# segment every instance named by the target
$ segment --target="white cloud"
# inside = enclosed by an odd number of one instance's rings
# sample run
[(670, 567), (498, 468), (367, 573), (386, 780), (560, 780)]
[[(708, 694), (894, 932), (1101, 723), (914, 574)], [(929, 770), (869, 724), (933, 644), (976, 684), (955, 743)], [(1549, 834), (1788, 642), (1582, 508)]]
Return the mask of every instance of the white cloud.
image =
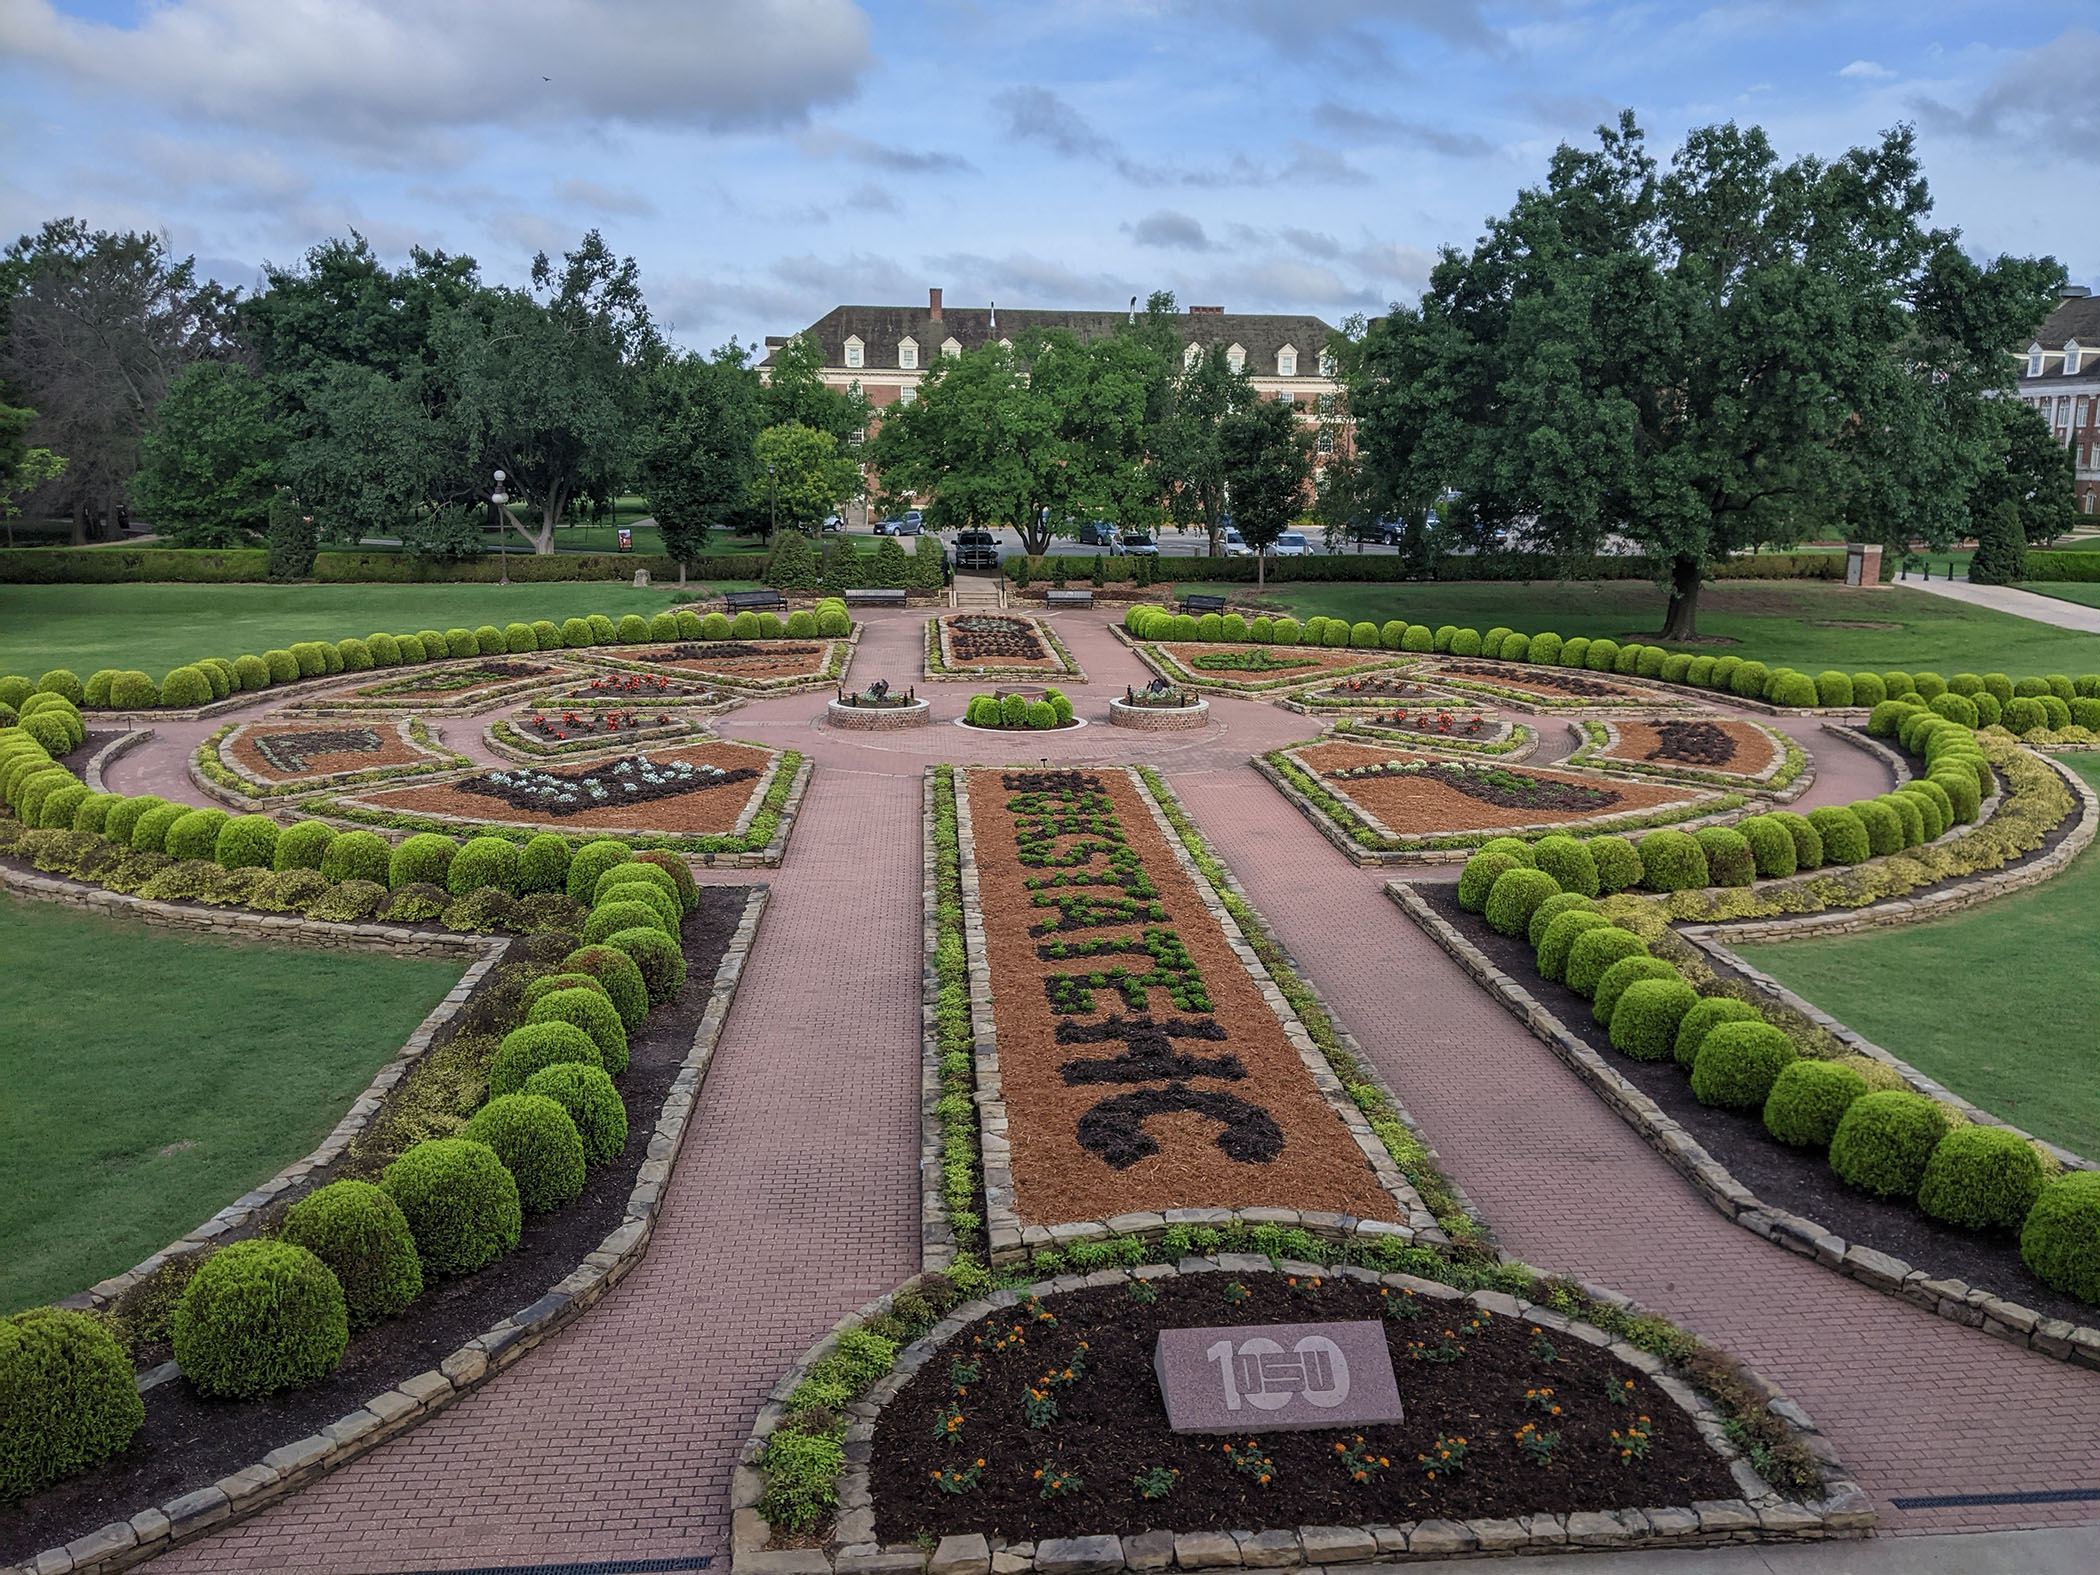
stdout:
[(1841, 77), (1881, 80), (1892, 78), (1895, 74), (1892, 70), (1872, 60), (1858, 59), (1841, 68), (1837, 74)]
[(1124, 227), (1136, 243), (1143, 246), (1194, 251), (1208, 250), (1211, 244), (1202, 224), (1196, 218), (1171, 210), (1159, 210), (1130, 225)]
[(802, 151), (814, 157), (839, 157), (896, 173), (935, 173), (972, 172), (975, 166), (959, 155), (931, 150), (923, 151), (885, 145), (832, 126), (811, 127), (797, 139)]
[(658, 212), (656, 204), (644, 195), (629, 188), (607, 186), (595, 181), (581, 178), (571, 178), (556, 182), (552, 194), (560, 201), (605, 215), (651, 217)]
[(118, 26), (65, 14), (47, 0), (0, 0), (0, 56), (58, 72), (86, 93), (158, 101), (188, 119), (392, 148), (427, 145), (443, 129), (499, 124), (533, 126), (575, 121), (733, 129), (798, 123), (814, 106), (849, 97), (869, 61), (869, 20), (851, 0), (629, 0), (617, 5), (566, 0), (176, 0), (143, 9), (136, 26)]
[(2100, 34), (2086, 28), (2071, 28), (2046, 44), (2014, 54), (2000, 67), (1966, 112), (1928, 98), (1917, 105), (1927, 123), (1981, 141), (2003, 142), (2027, 152), (2055, 151), (2074, 159), (2088, 158), (2100, 131), (2100, 107), (2089, 87), (2100, 74)]

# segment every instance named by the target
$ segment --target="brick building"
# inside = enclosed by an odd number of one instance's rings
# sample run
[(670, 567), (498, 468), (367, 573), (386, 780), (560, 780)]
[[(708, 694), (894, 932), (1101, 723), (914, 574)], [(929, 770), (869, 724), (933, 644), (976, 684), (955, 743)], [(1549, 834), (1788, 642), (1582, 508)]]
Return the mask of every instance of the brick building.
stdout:
[(2087, 287), (2069, 286), (2061, 293), (2058, 304), (2021, 356), (2016, 395), (2035, 408), (2072, 452), (2076, 471), (2076, 509), (2083, 515), (2100, 515), (2100, 302)]

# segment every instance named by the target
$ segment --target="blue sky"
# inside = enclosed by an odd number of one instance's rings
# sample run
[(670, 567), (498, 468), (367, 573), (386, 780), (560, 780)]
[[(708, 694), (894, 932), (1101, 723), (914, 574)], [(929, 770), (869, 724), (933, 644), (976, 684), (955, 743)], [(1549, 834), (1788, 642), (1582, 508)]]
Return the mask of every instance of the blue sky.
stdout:
[(639, 262), (656, 315), (692, 346), (795, 330), (839, 302), (916, 302), (935, 284), (956, 304), (1112, 307), (1157, 288), (1236, 311), (1313, 311), (1333, 321), (1414, 297), (1439, 244), (1468, 244), (1565, 141), (1630, 105), (1665, 154), (1687, 126), (1729, 118), (1766, 125), (1783, 154), (1835, 154), (1901, 120), (1916, 124), (1941, 223), (1961, 228), (1972, 250), (2054, 253), (2079, 281), (2100, 287), (2100, 34), (2089, 4), (1795, 1), (1695, 4), (1565, 0), (860, 0), (0, 0), (0, 233), (13, 236), (56, 214), (162, 231), (230, 284), (354, 226), (392, 258), (416, 243), (475, 255), (490, 278), (520, 281), (535, 249), (559, 250), (592, 225)]

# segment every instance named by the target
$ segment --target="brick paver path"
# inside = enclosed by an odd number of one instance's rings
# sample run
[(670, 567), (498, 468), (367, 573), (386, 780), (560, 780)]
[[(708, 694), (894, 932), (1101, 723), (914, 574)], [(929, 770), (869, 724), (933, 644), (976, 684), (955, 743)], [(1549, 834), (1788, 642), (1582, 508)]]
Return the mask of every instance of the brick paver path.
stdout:
[[(1088, 729), (1019, 739), (953, 728), (971, 685), (928, 685), (938, 724), (902, 734), (845, 735), (821, 727), (822, 695), (762, 700), (724, 718), (723, 733), (808, 752), (820, 766), (743, 984), (649, 1258), (582, 1323), (450, 1412), (254, 1519), (166, 1556), (170, 1571), (372, 1571), (724, 1552), (728, 1471), (765, 1388), (838, 1316), (916, 1269), (920, 771), (924, 762), (1147, 761), (1166, 772), (1222, 855), (1418, 1118), (1508, 1248), (1542, 1267), (1587, 1273), (1671, 1315), (1771, 1374), (1810, 1409), (1899, 1530), (2071, 1523), (2091, 1516), (2080, 1504), (1905, 1513), (1885, 1507), (1890, 1494), (2100, 1486), (2100, 1378), (1944, 1323), (1762, 1243), (1717, 1215), (1381, 895), (1387, 872), (1355, 870), (1246, 765), (1249, 755), (1316, 734), (1321, 723), (1258, 701), (1213, 700), (1213, 725), (1198, 735), (1141, 735), (1106, 726), (1106, 698), (1150, 675), (1096, 614), (1060, 613), (1055, 626), (1092, 681), (1070, 690)], [(1802, 719), (1778, 719), (1816, 758), (1820, 780), (1804, 803), (1843, 802), (1889, 787), (1885, 766)], [(112, 773), (114, 787), (197, 801), (182, 764), (215, 723), (169, 725)], [(852, 678), (918, 681), (923, 614), (870, 616)], [(484, 718), (445, 723), (449, 742), (472, 756)], [(1557, 759), (1559, 722), (1540, 719)]]

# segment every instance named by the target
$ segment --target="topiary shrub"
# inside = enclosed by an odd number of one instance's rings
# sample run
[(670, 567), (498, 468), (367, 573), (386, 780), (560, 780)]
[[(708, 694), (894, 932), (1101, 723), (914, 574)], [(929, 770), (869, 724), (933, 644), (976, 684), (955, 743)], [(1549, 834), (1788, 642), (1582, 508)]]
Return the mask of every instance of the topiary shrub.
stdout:
[(1515, 856), (1499, 850), (1483, 850), (1472, 855), (1463, 866), (1457, 888), (1457, 901), (1464, 911), (1478, 913), (1484, 910), (1489, 894), (1497, 879), (1507, 871), (1523, 867)]
[(429, 649), (420, 637), (415, 635), (404, 634), (397, 637), (397, 643), (403, 664), (419, 664), (431, 659)]
[(1498, 836), (1482, 844), (1477, 851), (1481, 852), (1506, 854), (1515, 860), (1520, 867), (1534, 867), (1535, 861), (1530, 844), (1512, 836)]
[(602, 1069), (573, 1063), (562, 1063), (543, 1068), (528, 1079), (523, 1093), (552, 1100), (566, 1110), (580, 1138), (586, 1165), (605, 1164), (617, 1158), (624, 1149), (628, 1127), (624, 1105), (608, 1074)]
[(509, 648), (507, 637), (502, 629), (494, 625), (483, 625), (474, 630), (475, 649), (467, 654), (498, 655), (506, 653)]
[(1964, 696), (1949, 692), (1933, 697), (1929, 702), (1929, 708), (1934, 714), (1965, 727), (1974, 728), (1980, 724), (1979, 711), (1974, 702)]
[(1939, 788), (1948, 796), (1954, 822), (1961, 824), (1974, 822), (1980, 812), (1981, 793), (1971, 771), (1956, 764), (1942, 769), (1935, 769), (1923, 781)]
[(1531, 640), (1527, 635), (1520, 633), (1511, 633), (1503, 639), (1497, 652), (1499, 659), (1509, 662), (1524, 662), (1530, 660), (1531, 652)]
[(1652, 977), (1632, 982), (1618, 997), (1610, 1018), (1610, 1039), (1614, 1048), (1636, 1060), (1661, 1060), (1671, 1055), (1681, 1020), (1699, 999), (1694, 988), (1673, 974), (1670, 978)]
[(1564, 642), (1556, 632), (1546, 631), (1531, 635), (1526, 659), (1537, 665), (1557, 665), (1562, 657)]
[(1650, 890), (1666, 892), (1703, 887), (1710, 883), (1705, 853), (1699, 842), (1685, 832), (1667, 829), (1650, 832), (1639, 844), (1643, 885)]
[(1613, 927), (1610, 920), (1599, 912), (1578, 910), (1564, 913), (1548, 922), (1536, 946), (1536, 966), (1542, 978), (1557, 982), (1563, 980), (1571, 950), (1577, 939), (1590, 931)]
[(469, 1138), (446, 1138), (421, 1141), (388, 1165), (380, 1183), (406, 1218), (425, 1275), (449, 1276), (471, 1273), (513, 1250), (520, 1239), (522, 1212), (517, 1183), (492, 1149)]
[[(660, 868), (671, 876), (673, 893), (678, 899), (682, 913), (692, 913), (699, 905), (698, 888), (690, 868), (682, 856), (670, 850), (654, 849), (640, 852), (635, 857), (635, 863)], [(1066, 707), (1060, 707), (1060, 714), (1069, 717), (1068, 702)]]
[(27, 736), (32, 738), (54, 757), (64, 756), (79, 744), (84, 731), (76, 720), (56, 710), (46, 710), (21, 718), (17, 726)]
[(385, 885), (389, 881), (395, 850), (377, 833), (366, 830), (354, 830), (337, 836), (327, 844), (320, 863), (320, 872), (331, 882), (357, 880)]
[(392, 850), (387, 880), (390, 887), (397, 888), (411, 884), (428, 884), (448, 889), (448, 873), (458, 848), (450, 837), (435, 833), (420, 833), (406, 839)]
[(518, 892), (520, 855), (516, 845), (499, 837), (482, 836), (469, 839), (454, 855), (446, 872), (445, 884), (451, 895), (462, 896), (486, 886), (514, 895)]
[(1855, 686), (1852, 677), (1843, 672), (1835, 670), (1826, 670), (1817, 674), (1813, 679), (1818, 705), (1825, 707), (1849, 707), (1855, 705)]
[(1534, 867), (1552, 876), (1562, 891), (1594, 898), (1600, 892), (1600, 878), (1597, 863), (1592, 851), (1581, 842), (1569, 836), (1557, 835), (1543, 838), (1530, 848)]
[(1787, 827), (1770, 815), (1753, 815), (1736, 823), (1735, 829), (1749, 848), (1756, 876), (1764, 878), (1782, 878), (1796, 873), (1798, 862), (1795, 842)]
[(199, 1393), (214, 1397), (253, 1398), (312, 1383), (334, 1371), (347, 1344), (349, 1330), (344, 1290), (325, 1263), (305, 1248), (286, 1241), (250, 1240), (234, 1243), (206, 1259), (187, 1283), (168, 1322), (174, 1355), (185, 1377)]
[(601, 944), (620, 931), (639, 927), (655, 929), (668, 937), (670, 930), (659, 909), (639, 899), (609, 901), (594, 908), (585, 923), (581, 938), (585, 945)]
[(624, 952), (607, 946), (582, 947), (567, 956), (560, 965), (564, 973), (580, 973), (596, 979), (606, 991), (620, 1015), (624, 1027), (631, 1035), (646, 1017), (649, 1006), (647, 987), (634, 960)]
[(1595, 911), (1593, 900), (1578, 893), (1565, 891), (1553, 896), (1546, 897), (1533, 911), (1526, 932), (1526, 939), (1536, 952), (1551, 921), (1566, 912)]
[(227, 811), (219, 809), (194, 809), (183, 815), (168, 828), (163, 850), (178, 860), (213, 859), (220, 832), (231, 818)]
[(1820, 833), (1806, 817), (1794, 811), (1779, 810), (1771, 812), (1765, 817), (1783, 828), (1794, 841), (1796, 870), (1807, 871), (1822, 867), (1825, 859)]
[(158, 693), (158, 704), (165, 708), (195, 708), (210, 703), (213, 697), (210, 682), (201, 669), (186, 665), (171, 670), (163, 680)]
[(1940, 800), (1921, 790), (1924, 785), (1914, 781), (1900, 785), (1893, 796), (1909, 800), (1919, 817), (1923, 843), (1934, 841), (1948, 829), (1948, 822), (1941, 808)]
[(1468, 628), (1460, 628), (1454, 632), (1449, 648), (1451, 654), (1462, 657), (1473, 657), (1481, 654), (1482, 646), (1482, 638), (1478, 631)]
[(251, 814), (231, 818), (221, 827), (212, 855), (221, 866), (230, 870), (249, 867), (272, 868), (280, 835), (278, 826), (267, 815)]
[(1888, 699), (1877, 703), (1871, 711), (1866, 729), (1870, 736), (1883, 738), (1895, 736), (1903, 722), (1917, 714), (1919, 708), (1911, 702), (1898, 699)]
[[(1767, 699), (1774, 704), (1796, 708), (1811, 708), (1823, 703), (1818, 681), (1802, 673), (1792, 671), (1774, 675), (1768, 687)], [(1843, 680), (1844, 674), (1832, 675)]]
[(1900, 823), (1901, 843), (1903, 847), (1915, 847), (1927, 840), (1924, 817), (1915, 798), (1911, 795), (1892, 792), (1879, 796), (1872, 802), (1895, 814)]
[(1826, 1148), (1848, 1107), (1870, 1090), (1867, 1081), (1856, 1069), (1836, 1062), (1803, 1057), (1787, 1064), (1775, 1079), (1763, 1109), (1763, 1122), (1771, 1137), (1795, 1147)]
[(1641, 852), (1629, 839), (1615, 834), (1589, 838), (1585, 844), (1597, 868), (1599, 893), (1603, 896), (1630, 889), (1642, 883), (1645, 871)]
[(1567, 963), (1562, 982), (1585, 999), (1591, 998), (1604, 972), (1615, 963), (1627, 957), (1648, 955), (1647, 945), (1630, 931), (1611, 926), (1603, 929), (1590, 929), (1577, 936), (1569, 950)]
[(1810, 811), (1807, 818), (1819, 837), (1825, 863), (1849, 865), (1859, 863), (1872, 856), (1868, 831), (1860, 816), (1849, 807), (1825, 806)]
[(1615, 671), (1619, 648), (1618, 643), (1609, 639), (1592, 639), (1585, 653), (1584, 664), (1588, 671), (1607, 673)]
[(356, 1331), (401, 1313), (422, 1293), (422, 1270), (408, 1223), (397, 1203), (378, 1185), (348, 1178), (323, 1186), (291, 1206), (278, 1232), (281, 1239), (310, 1252), (331, 1270), (341, 1287), (351, 1330)]
[(2038, 699), (2031, 697), (2017, 697), (2003, 704), (2000, 721), (2002, 726), (2018, 736), (2047, 725), (2047, 715)]
[(536, 651), (560, 650), (565, 646), (561, 627), (550, 620), (535, 620), (530, 625)]
[(521, 896), (542, 892), (565, 892), (573, 846), (566, 837), (556, 833), (545, 832), (534, 835), (519, 853), (516, 889)]
[[(1487, 923), (1500, 934), (1511, 936), (1527, 935), (1532, 912), (1545, 900), (1560, 893), (1561, 888), (1552, 876), (1540, 869), (1514, 867), (1505, 870), (1494, 880), (1482, 910)], [(1499, 855), (1486, 855), (1492, 860)]]
[(603, 1067), (603, 1057), (591, 1035), (568, 1020), (529, 1022), (508, 1032), (487, 1068), (491, 1097), (518, 1092), (532, 1073), (545, 1066), (566, 1062)]
[(1947, 1113), (1931, 1099), (1906, 1089), (1869, 1092), (1852, 1103), (1839, 1123), (1830, 1142), (1830, 1163), (1833, 1171), (1846, 1183), (1885, 1197), (1915, 1198), (1933, 1151), (1949, 1129)]
[(603, 1070), (615, 1076), (626, 1070), (629, 1058), (628, 1039), (617, 1009), (603, 988), (564, 988), (543, 993), (528, 1007), (527, 1024), (555, 1021), (566, 1022), (583, 1030), (599, 1049)]
[(35, 693), (60, 695), (76, 708), (85, 702), (84, 684), (72, 670), (60, 668), (46, 671), (38, 681)]
[(1799, 1055), (1783, 1031), (1763, 1021), (1723, 1022), (1707, 1031), (1692, 1065), (1691, 1089), (1702, 1104), (1723, 1108), (1761, 1111), (1780, 1072)]
[(622, 877), (622, 871), (632, 871), (639, 866), (631, 864), (607, 873), (611, 884), (601, 886), (599, 906), (615, 902), (641, 902), (655, 910), (667, 935), (677, 935), (682, 916), (682, 912), (676, 896), (662, 886), (644, 881), (632, 872)]
[(71, 827), (75, 831), (102, 834), (108, 813), (122, 799), (121, 795), (110, 793), (90, 795), (76, 807)]
[[(43, 796), (35, 823), (39, 829), (71, 830), (76, 813), (93, 795), (85, 785), (75, 781), (68, 781)], [(196, 811), (197, 814), (216, 813), (222, 820), (226, 812)], [(203, 856), (210, 856), (208, 848)]]
[(165, 800), (155, 795), (141, 795), (122, 799), (106, 812), (103, 834), (110, 840), (128, 849), (137, 822), (147, 811), (164, 804)]
[(2089, 1303), (2100, 1303), (2100, 1171), (2073, 1171), (2047, 1182), (2027, 1215), (2020, 1242), (2022, 1260), (2046, 1285)]
[(2004, 1128), (1969, 1124), (1951, 1129), (1933, 1150), (1918, 1190), (1918, 1204), (1927, 1215), (1967, 1229), (2017, 1229), (2023, 1223), (2047, 1180), (2041, 1155), (2029, 1141)]
[(619, 839), (599, 838), (588, 842), (574, 852), (567, 869), (566, 884), (567, 895), (579, 903), (588, 904), (593, 901), (598, 881), (607, 870), (634, 857), (633, 848)]
[(564, 620), (560, 627), (562, 646), (567, 649), (580, 649), (594, 644), (591, 627), (584, 618), (573, 617)]
[(280, 872), (295, 869), (320, 870), (328, 848), (338, 835), (334, 828), (316, 820), (301, 820), (284, 829), (277, 838), (271, 868)]
[(1746, 887), (1753, 884), (1757, 874), (1754, 854), (1745, 836), (1736, 829), (1720, 826), (1699, 828), (1692, 836), (1705, 855), (1710, 884), (1719, 887)]
[(1875, 800), (1861, 800), (1846, 807), (1860, 822), (1865, 831), (1870, 856), (1883, 856), (1900, 851), (1904, 845), (1904, 829), (1901, 820), (1889, 807)]
[(389, 667), (400, 664), (403, 659), (399, 638), (392, 634), (383, 632), (376, 632), (365, 637), (365, 645), (375, 667)]
[(0, 1320), (0, 1504), (13, 1502), (86, 1470), (127, 1447), (145, 1417), (130, 1359), (103, 1321), (87, 1313), (53, 1307), (35, 1307)]
[(1697, 1053), (1706, 1035), (1717, 1026), (1728, 1023), (1762, 1021), (1762, 1014), (1747, 1002), (1727, 996), (1706, 996), (1688, 1009), (1680, 1024), (1673, 1048), (1674, 1060), (1688, 1069), (1696, 1063)]
[(1637, 955), (1624, 958), (1608, 967), (1599, 978), (1592, 999), (1593, 1019), (1602, 1027), (1609, 1027), (1619, 1000), (1628, 988), (1638, 982), (1679, 978), (1674, 966), (1660, 959)]
[(579, 1196), (583, 1188), (586, 1169), (582, 1137), (562, 1104), (546, 1096), (522, 1092), (495, 1097), (467, 1122), (461, 1137), (490, 1147), (516, 1182), (521, 1209), (527, 1214), (546, 1212)]
[(640, 926), (615, 932), (606, 938), (605, 944), (628, 955), (640, 971), (652, 1006), (663, 1004), (677, 997), (686, 984), (686, 963), (678, 943), (657, 928)]
[(165, 837), (175, 822), (190, 812), (189, 805), (162, 803), (146, 811), (134, 824), (130, 845), (134, 851), (151, 852), (165, 852)]

